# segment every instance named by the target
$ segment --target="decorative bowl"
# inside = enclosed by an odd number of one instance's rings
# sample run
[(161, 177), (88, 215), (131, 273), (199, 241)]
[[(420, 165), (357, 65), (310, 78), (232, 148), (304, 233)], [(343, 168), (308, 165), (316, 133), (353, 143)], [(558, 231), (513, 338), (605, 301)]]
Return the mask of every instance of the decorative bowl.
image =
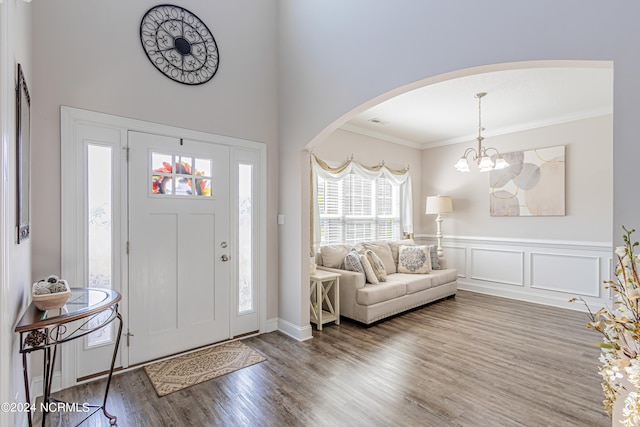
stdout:
[(68, 284), (66, 280), (59, 280), (59, 282), (64, 283), (67, 290), (63, 292), (36, 295), (32, 290), (32, 300), (34, 304), (39, 310), (44, 311), (49, 310), (58, 309), (64, 306), (71, 295), (71, 292)]

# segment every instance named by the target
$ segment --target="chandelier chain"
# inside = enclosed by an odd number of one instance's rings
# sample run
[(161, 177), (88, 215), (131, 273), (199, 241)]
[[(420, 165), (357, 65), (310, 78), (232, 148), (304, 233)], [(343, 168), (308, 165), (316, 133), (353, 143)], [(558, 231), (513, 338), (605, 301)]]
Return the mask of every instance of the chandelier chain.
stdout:
[(475, 95), (476, 98), (478, 98), (478, 139), (480, 140), (484, 139), (481, 134), (482, 130), (485, 130), (482, 126), (481, 104), (481, 102), (482, 98), (487, 94), (484, 92), (480, 92)]
[[(463, 155), (454, 166), (458, 170), (464, 172), (469, 172), (468, 161), (468, 157), (471, 156), (471, 158), (479, 167), (481, 172), (502, 169), (508, 167), (509, 163), (503, 158), (498, 150), (492, 147), (485, 147), (482, 143), (483, 139), (482, 134), (483, 129), (482, 124), (481, 99), (488, 93), (485, 92), (480, 92), (475, 95), (478, 100), (478, 126), (477, 149), (471, 147), (466, 149)], [(491, 157), (490, 152), (495, 153), (495, 163)]]
[(482, 97), (478, 97), (478, 118), (479, 124), (478, 133), (478, 137), (481, 138), (482, 125), (481, 122), (481, 101)]

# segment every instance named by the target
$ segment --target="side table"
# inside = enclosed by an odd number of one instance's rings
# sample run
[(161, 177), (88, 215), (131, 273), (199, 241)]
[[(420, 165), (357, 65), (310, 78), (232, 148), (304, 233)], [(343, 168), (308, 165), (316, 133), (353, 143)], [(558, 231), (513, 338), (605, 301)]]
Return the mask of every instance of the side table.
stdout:
[[(20, 334), (20, 353), (22, 353), (23, 373), (27, 407), (31, 408), (27, 359), (28, 352), (44, 351), (44, 365), (43, 401), (45, 405), (55, 401), (50, 395), (57, 350), (61, 344), (87, 335), (102, 328), (117, 319), (119, 323), (115, 339), (115, 343), (102, 403), (98, 405), (86, 405), (92, 409), (80, 424), (98, 411), (102, 411), (105, 417), (109, 418), (109, 425), (116, 425), (117, 418), (108, 412), (106, 408), (108, 394), (121, 336), (123, 319), (117, 308), (122, 297), (118, 292), (108, 289), (86, 288), (71, 288), (71, 296), (65, 306), (61, 309), (42, 311), (36, 308), (33, 303), (29, 306), (14, 331)], [(42, 413), (42, 427), (46, 425), (47, 410)], [(29, 427), (33, 426), (31, 411), (27, 411)], [(98, 316), (104, 312), (109, 313), (104, 317)], [(80, 324), (72, 324), (78, 320)], [(60, 417), (58, 425), (62, 422)]]
[[(310, 275), (310, 307), (311, 311), (310, 316), (310, 321), (316, 324), (318, 330), (322, 330), (322, 324), (330, 322), (340, 325), (339, 295), (339, 281), (341, 274), (322, 270), (317, 270), (316, 273)], [(333, 289), (334, 302), (332, 303), (329, 297), (329, 292)], [(326, 309), (322, 308), (326, 303)]]

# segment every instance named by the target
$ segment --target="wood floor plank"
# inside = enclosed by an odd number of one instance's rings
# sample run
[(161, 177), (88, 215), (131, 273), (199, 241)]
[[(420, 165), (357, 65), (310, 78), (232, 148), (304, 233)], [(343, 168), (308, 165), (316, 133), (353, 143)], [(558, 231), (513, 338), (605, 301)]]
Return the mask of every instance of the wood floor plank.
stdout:
[[(599, 350), (591, 344), (600, 338), (585, 328), (586, 316), (578, 312), (469, 292), (460, 291), (457, 296), (384, 321), (367, 328), (343, 318), (342, 325), (325, 325), (322, 331), (314, 331), (314, 339), (300, 343), (276, 332), (248, 338), (244, 342), (265, 356), (267, 361), (159, 398), (141, 368), (114, 376), (108, 406), (109, 411), (117, 415), (119, 426), (448, 426), (456, 427), (501, 426), (611, 426), (611, 420), (603, 413), (598, 363)], [(100, 400), (105, 381), (97, 381), (56, 393), (58, 399), (80, 402)], [(106, 418), (95, 414), (84, 426), (108, 426)], [(77, 414), (63, 414), (63, 425), (72, 425), (81, 419)], [(49, 423), (55, 426), (56, 416)]]

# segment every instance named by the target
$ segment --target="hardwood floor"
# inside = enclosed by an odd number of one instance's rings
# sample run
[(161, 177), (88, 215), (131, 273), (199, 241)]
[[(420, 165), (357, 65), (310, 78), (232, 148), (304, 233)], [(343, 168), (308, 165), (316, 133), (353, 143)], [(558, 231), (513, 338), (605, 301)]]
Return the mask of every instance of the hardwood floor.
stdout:
[[(460, 291), (456, 297), (432, 304), (367, 328), (344, 319), (341, 325), (328, 325), (321, 331), (314, 330), (312, 340), (299, 343), (277, 332), (246, 339), (245, 343), (266, 356), (267, 361), (163, 397), (157, 397), (143, 370), (139, 369), (114, 376), (108, 404), (109, 411), (118, 416), (118, 426), (508, 426), (611, 426), (611, 421), (603, 412), (598, 362), (599, 350), (591, 344), (600, 338), (585, 328), (586, 314), (577, 312), (468, 292)], [(99, 401), (105, 381), (98, 381), (56, 393), (57, 398), (76, 402)], [(96, 413), (84, 426), (107, 426), (107, 419)], [(65, 413), (62, 425), (73, 425), (81, 419)], [(53, 415), (51, 425), (57, 421)]]

